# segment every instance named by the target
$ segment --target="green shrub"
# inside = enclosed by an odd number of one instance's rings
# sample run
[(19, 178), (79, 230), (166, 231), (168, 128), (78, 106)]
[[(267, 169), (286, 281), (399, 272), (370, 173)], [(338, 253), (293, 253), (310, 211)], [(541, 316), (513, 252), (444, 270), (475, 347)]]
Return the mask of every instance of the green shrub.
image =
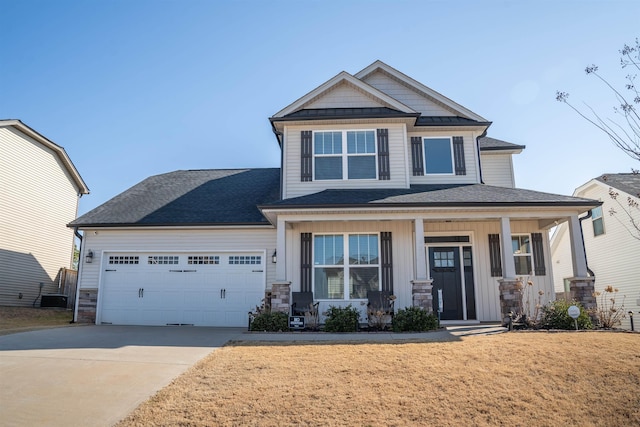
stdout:
[(397, 313), (394, 316), (392, 322), (392, 328), (394, 332), (415, 331), (425, 331), (438, 329), (438, 321), (437, 316), (419, 307), (408, 307), (404, 309), (399, 309)]
[(360, 315), (359, 311), (350, 304), (345, 307), (340, 307), (330, 306), (326, 314), (324, 329), (327, 332), (353, 332), (357, 331)]
[(548, 329), (559, 329), (570, 330), (575, 329), (574, 319), (568, 315), (568, 308), (572, 305), (577, 305), (580, 309), (580, 315), (577, 320), (579, 330), (580, 329), (592, 329), (593, 327), (592, 323), (587, 311), (577, 302), (568, 302), (564, 300), (556, 300), (549, 303), (542, 307), (542, 315), (540, 325), (541, 328)]
[(272, 313), (263, 313), (256, 315), (251, 323), (250, 330), (253, 331), (262, 331), (271, 332), (288, 331), (288, 317), (287, 313), (279, 312), (274, 312)]

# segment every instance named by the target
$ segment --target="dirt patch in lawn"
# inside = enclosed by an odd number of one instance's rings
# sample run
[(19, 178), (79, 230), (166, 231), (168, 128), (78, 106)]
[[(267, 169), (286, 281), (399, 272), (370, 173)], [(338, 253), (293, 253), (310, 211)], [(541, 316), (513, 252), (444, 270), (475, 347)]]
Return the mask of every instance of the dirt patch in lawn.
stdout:
[(52, 308), (9, 307), (0, 306), (0, 335), (54, 327), (69, 326), (70, 322), (73, 318), (73, 311), (64, 309)]
[(384, 344), (375, 343), (287, 344), (245, 342), (227, 346), (214, 352), (134, 411), (120, 426), (177, 425), (244, 425), (267, 426), (300, 425), (324, 426), (343, 425), (399, 426), (410, 425), (528, 425), (603, 426), (640, 424), (640, 334), (603, 332), (561, 333), (514, 333), (469, 337), (456, 342)]

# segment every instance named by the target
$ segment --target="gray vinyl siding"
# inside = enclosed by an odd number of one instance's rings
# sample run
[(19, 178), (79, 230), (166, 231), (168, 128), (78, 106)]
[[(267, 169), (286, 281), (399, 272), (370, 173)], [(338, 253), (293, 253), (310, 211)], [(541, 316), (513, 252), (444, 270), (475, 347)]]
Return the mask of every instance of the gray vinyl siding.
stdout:
[[(58, 292), (57, 278), (60, 269), (72, 267), (74, 231), (65, 226), (77, 216), (78, 189), (57, 155), (50, 149), (11, 127), (0, 127), (0, 201), (0, 289), (0, 305), (31, 306), (39, 292), (39, 282), (44, 283), (42, 294)], [(18, 298), (19, 293), (23, 293), (23, 299)]]
[[(410, 180), (411, 184), (447, 184), (478, 183), (477, 151), (475, 147), (475, 138), (472, 132), (460, 132), (450, 131), (446, 134), (441, 131), (433, 131), (425, 128), (425, 131), (415, 132), (410, 132), (407, 137), (406, 146), (410, 147), (411, 141), (411, 137), (419, 137), (423, 138), (434, 137), (445, 137), (462, 136), (464, 141), (464, 152), (466, 171), (466, 175), (444, 174), (433, 174), (418, 176), (413, 176), (411, 173)], [(411, 151), (407, 149), (408, 153), (408, 167), (412, 169)], [(422, 154), (424, 157), (424, 144), (422, 147)]]
[(309, 109), (334, 108), (355, 108), (378, 107), (384, 107), (386, 106), (375, 100), (368, 95), (348, 83), (342, 83), (332, 88), (329, 92), (323, 93), (322, 97), (307, 104), (304, 108)]
[[(404, 130), (404, 125), (379, 123), (374, 125), (364, 124), (340, 125), (292, 126), (285, 127), (284, 185), (283, 198), (290, 198), (315, 193), (330, 188), (408, 188), (406, 168), (406, 152)], [(357, 129), (373, 129), (384, 128), (389, 129), (389, 154), (390, 180), (354, 180), (301, 182), (301, 130), (334, 130)]]
[(512, 159), (512, 155), (510, 154), (481, 153), (480, 157), (482, 170), (482, 176), (484, 183), (489, 185), (513, 188), (515, 187), (515, 180)]
[(455, 114), (442, 106), (426, 98), (424, 94), (417, 92), (391, 77), (379, 71), (365, 77), (364, 82), (399, 101), (425, 116), (454, 116)]
[(102, 257), (103, 252), (130, 251), (145, 251), (204, 252), (227, 251), (243, 251), (264, 250), (266, 255), (266, 272), (267, 288), (275, 281), (275, 265), (270, 260), (276, 246), (276, 232), (274, 228), (254, 229), (220, 229), (158, 230), (123, 230), (93, 229), (85, 231), (84, 250), (92, 250), (94, 254), (93, 262), (89, 264), (83, 264), (79, 281), (81, 289), (98, 289)]

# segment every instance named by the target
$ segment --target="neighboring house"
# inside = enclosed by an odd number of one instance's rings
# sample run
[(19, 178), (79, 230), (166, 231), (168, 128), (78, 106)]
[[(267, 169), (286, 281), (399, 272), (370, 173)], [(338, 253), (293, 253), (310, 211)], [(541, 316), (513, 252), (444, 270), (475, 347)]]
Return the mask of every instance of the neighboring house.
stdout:
[[(589, 181), (575, 190), (574, 196), (594, 199), (602, 201), (602, 205), (591, 210), (590, 214), (583, 217), (582, 224), (587, 263), (595, 279), (595, 290), (601, 292), (606, 286), (611, 285), (619, 290), (615, 297), (617, 305), (621, 304), (624, 296), (624, 312), (633, 311), (636, 316), (636, 326), (640, 320), (640, 230), (635, 227), (640, 227), (640, 174), (625, 173), (621, 174), (605, 174)], [(572, 263), (570, 253), (570, 237), (565, 224), (561, 224), (553, 234), (551, 241), (555, 289), (558, 293), (565, 292), (565, 284), (572, 275)], [(628, 315), (621, 326), (626, 329), (630, 329), (630, 320)], [(615, 199), (610, 196), (610, 192), (617, 195)], [(631, 224), (632, 218), (636, 225)]]
[[(200, 170), (180, 171), (151, 177), (69, 224), (84, 231), (83, 259), (91, 252), (91, 262), (81, 265), (78, 321), (121, 324), (182, 324), (232, 326), (246, 325), (248, 310), (256, 306), (269, 290), (273, 310), (289, 311), (290, 292), (311, 291), (323, 312), (330, 306), (352, 304), (365, 314), (368, 290), (385, 290), (396, 296), (395, 309), (417, 305), (431, 311), (438, 304), (431, 296), (443, 291), (443, 321), (457, 322), (499, 321), (517, 307), (518, 277), (532, 273), (536, 286), (549, 300), (554, 294), (547, 230), (557, 222), (570, 221), (577, 232), (578, 215), (600, 204), (596, 201), (514, 188), (511, 156), (525, 147), (485, 137), (490, 121), (381, 62), (377, 61), (355, 75), (342, 72), (269, 118), (283, 157), (279, 169)], [(577, 283), (587, 277), (582, 246), (575, 246)]]
[(18, 120), (0, 120), (0, 305), (13, 306), (30, 306), (35, 303), (39, 307), (38, 297), (42, 294), (58, 292), (61, 269), (72, 267), (74, 247), (74, 232), (65, 225), (77, 216), (78, 200), (84, 194), (88, 194), (89, 190), (63, 148), (24, 124)]

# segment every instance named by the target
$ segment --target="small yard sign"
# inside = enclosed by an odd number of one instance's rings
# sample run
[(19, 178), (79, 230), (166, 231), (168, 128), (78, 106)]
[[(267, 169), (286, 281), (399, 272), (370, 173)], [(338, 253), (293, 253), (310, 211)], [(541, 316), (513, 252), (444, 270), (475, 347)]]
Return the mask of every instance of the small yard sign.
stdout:
[(305, 328), (305, 317), (303, 316), (290, 316), (289, 319), (289, 328), (292, 329), (297, 330), (301, 330)]
[(575, 327), (577, 331), (578, 329), (577, 319), (580, 315), (580, 311), (579, 307), (573, 305), (568, 308), (568, 315), (574, 319)]

